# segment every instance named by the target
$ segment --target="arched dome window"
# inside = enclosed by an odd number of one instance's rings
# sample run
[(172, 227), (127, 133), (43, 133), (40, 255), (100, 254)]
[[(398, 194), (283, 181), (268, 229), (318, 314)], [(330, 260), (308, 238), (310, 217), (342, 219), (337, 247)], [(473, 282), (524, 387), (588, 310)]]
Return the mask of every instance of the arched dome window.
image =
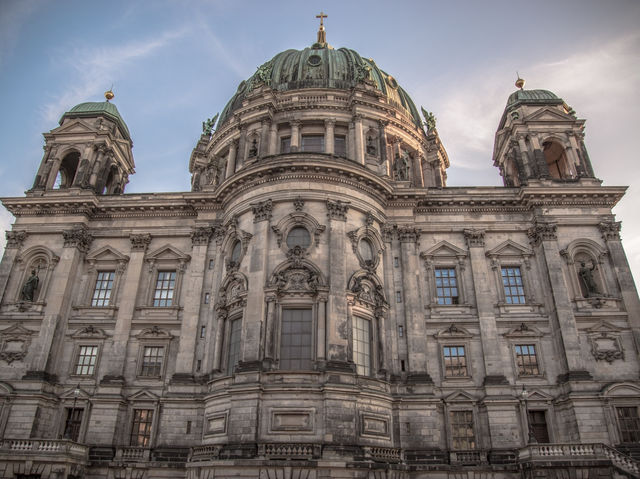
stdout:
[(304, 249), (308, 248), (311, 243), (311, 239), (310, 235), (308, 231), (305, 227), (300, 226), (296, 226), (290, 230), (287, 236), (286, 243), (289, 248), (294, 248), (295, 246), (299, 246)]

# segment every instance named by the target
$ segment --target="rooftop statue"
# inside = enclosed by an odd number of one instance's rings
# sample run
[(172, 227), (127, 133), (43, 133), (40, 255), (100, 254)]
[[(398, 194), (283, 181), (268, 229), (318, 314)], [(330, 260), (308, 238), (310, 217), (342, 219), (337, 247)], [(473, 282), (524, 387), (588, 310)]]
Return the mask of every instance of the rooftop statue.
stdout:
[(425, 122), (424, 123), (427, 129), (427, 132), (430, 132), (436, 128), (436, 118), (434, 114), (425, 110), (424, 107), (421, 107), (422, 114), (425, 120)]
[(211, 135), (219, 115), (219, 113), (218, 113), (212, 118), (208, 119), (202, 123), (203, 133), (207, 135)]

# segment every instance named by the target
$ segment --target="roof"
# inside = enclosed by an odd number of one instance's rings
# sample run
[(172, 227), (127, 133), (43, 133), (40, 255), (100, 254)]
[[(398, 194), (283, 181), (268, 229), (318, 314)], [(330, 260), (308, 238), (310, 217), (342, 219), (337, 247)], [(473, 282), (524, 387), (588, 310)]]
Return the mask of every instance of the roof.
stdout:
[(65, 117), (66, 118), (93, 117), (101, 115), (104, 116), (113, 121), (117, 124), (122, 134), (127, 140), (131, 140), (130, 134), (127, 126), (114, 103), (106, 101), (104, 102), (87, 102), (76, 105), (68, 111), (63, 114), (59, 122), (61, 125)]

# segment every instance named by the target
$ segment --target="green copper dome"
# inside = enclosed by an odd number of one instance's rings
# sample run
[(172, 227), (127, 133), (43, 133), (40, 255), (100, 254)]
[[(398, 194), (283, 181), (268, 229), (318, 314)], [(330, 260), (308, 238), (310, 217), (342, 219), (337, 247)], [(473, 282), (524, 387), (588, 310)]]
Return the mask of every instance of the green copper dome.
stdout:
[(223, 123), (241, 106), (244, 99), (252, 90), (263, 84), (277, 91), (286, 91), (310, 88), (329, 88), (349, 90), (362, 82), (370, 82), (387, 97), (390, 103), (404, 110), (412, 116), (417, 125), (421, 125), (421, 120), (413, 101), (392, 76), (380, 69), (372, 59), (362, 58), (356, 51), (345, 48), (333, 49), (325, 43), (317, 43), (300, 51), (292, 49), (281, 52), (265, 63), (246, 81), (241, 82), (236, 93), (222, 111), (219, 124)]
[(553, 93), (546, 90), (517, 90), (509, 96), (507, 103), (507, 108), (508, 108), (518, 103), (551, 103), (553, 104), (562, 103), (562, 100)]
[(87, 102), (76, 105), (67, 112), (62, 115), (59, 123), (62, 124), (64, 118), (94, 117), (100, 115), (104, 116), (113, 121), (117, 124), (123, 136), (128, 140), (130, 140), (130, 134), (127, 126), (115, 105), (110, 102), (107, 101), (103, 102)]

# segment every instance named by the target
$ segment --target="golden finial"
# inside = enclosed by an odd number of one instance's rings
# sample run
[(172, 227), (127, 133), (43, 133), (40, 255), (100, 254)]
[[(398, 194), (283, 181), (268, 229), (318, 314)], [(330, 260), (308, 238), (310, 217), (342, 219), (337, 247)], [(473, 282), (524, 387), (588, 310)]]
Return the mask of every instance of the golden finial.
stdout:
[(515, 86), (521, 90), (523, 90), (523, 88), (525, 85), (525, 80), (521, 78), (520, 77), (518, 72), (516, 72), (517, 74), (517, 79), (515, 83)]
[(320, 19), (320, 24), (318, 32), (317, 43), (322, 44), (326, 44), (326, 32), (324, 28), (323, 19), (329, 17), (321, 11), (319, 15), (315, 15), (317, 16), (315, 17)]
[(111, 87), (111, 89), (107, 90), (104, 94), (105, 97), (107, 102), (114, 98), (114, 94)]

